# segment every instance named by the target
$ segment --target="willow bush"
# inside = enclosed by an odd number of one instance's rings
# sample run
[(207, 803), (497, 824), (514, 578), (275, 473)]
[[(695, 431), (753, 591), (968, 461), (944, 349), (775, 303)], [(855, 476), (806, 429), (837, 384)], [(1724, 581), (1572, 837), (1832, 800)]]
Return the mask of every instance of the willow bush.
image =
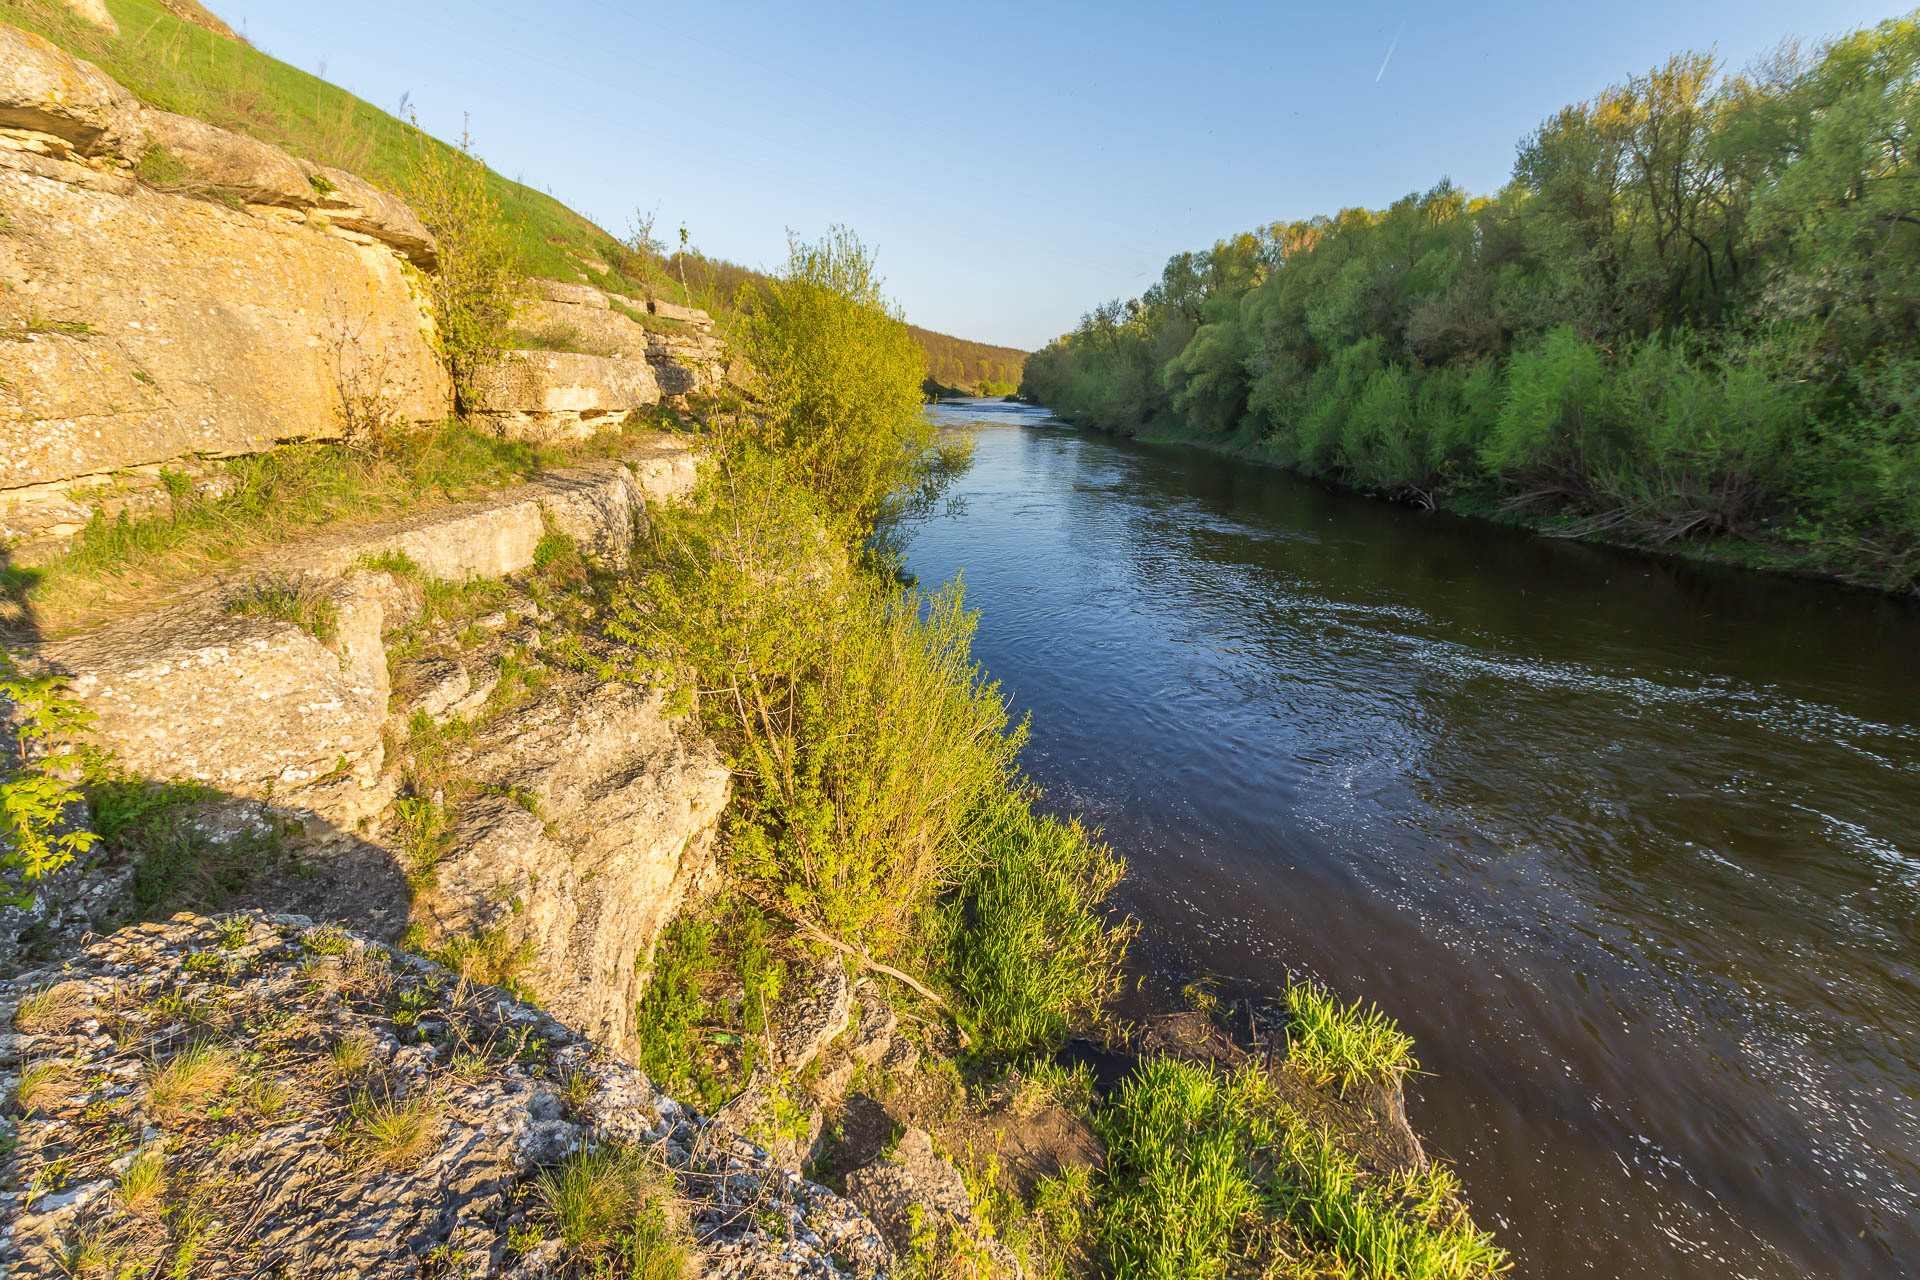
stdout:
[(693, 500), (662, 512), (652, 525), (650, 563), (615, 603), (612, 631), (686, 694), (736, 772), (726, 834), (733, 868), (761, 900), (864, 951), (922, 967), (991, 1051), (1013, 1053), (1094, 1021), (1113, 986), (1126, 937), (1105, 925), (1099, 905), (1118, 877), (1118, 863), (1080, 828), (1035, 816), (1016, 759), (1026, 734), (970, 652), (975, 623), (959, 581), (930, 592), (903, 586), (890, 559), (874, 553), (966, 463), (966, 442), (938, 438), (919, 401), (922, 360), (903, 323), (882, 301), (870, 256), (849, 233), (836, 231), (814, 246), (796, 242), (786, 272), (746, 303), (748, 342), (765, 394), (717, 430)]

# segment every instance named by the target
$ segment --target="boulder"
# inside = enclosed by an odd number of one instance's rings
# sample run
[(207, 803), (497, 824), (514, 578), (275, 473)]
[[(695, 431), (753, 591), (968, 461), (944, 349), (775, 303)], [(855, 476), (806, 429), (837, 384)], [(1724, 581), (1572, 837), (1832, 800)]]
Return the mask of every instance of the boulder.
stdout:
[[(202, 605), (181, 606), (45, 647), (40, 657), (71, 677), (73, 693), (98, 718), (93, 731), (124, 768), (153, 779), (192, 779), (237, 795), (301, 786), (340, 770), (371, 782), (383, 761), (380, 727), (386, 715), (385, 655), (378, 648), (378, 605), (343, 586), (353, 657), (347, 660), (299, 624), (273, 617), (230, 614)], [(362, 649), (370, 634), (374, 654)]]
[(457, 768), (494, 794), (467, 806), (453, 834), (450, 851), (418, 905), (447, 935), (503, 928), (512, 942), (531, 947), (530, 981), (546, 1008), (620, 1054), (633, 1052), (634, 1010), (657, 936), (701, 877), (711, 872), (712, 845), (730, 787), (730, 773), (712, 747), (665, 714), (662, 693), (622, 683), (561, 679), (534, 705), (487, 724)]
[(791, 999), (785, 999), (776, 1019), (779, 1027), (776, 1044), (779, 1065), (791, 1074), (800, 1072), (850, 1025), (853, 1007), (852, 986), (842, 965), (836, 961), (829, 961), (815, 970), (805, 990)]
[(520, 299), (515, 306), (514, 324), (517, 329), (558, 339), (564, 338), (584, 353), (624, 359), (645, 359), (648, 353), (650, 340), (647, 331), (625, 314), (602, 305), (594, 306), (552, 300), (539, 296)]
[(49, 135), (80, 155), (109, 157), (131, 163), (145, 150), (146, 142), (142, 108), (135, 98), (94, 65), (72, 57), (44, 38), (0, 23), (0, 126)]
[(308, 170), (282, 149), (177, 113), (148, 109), (143, 119), (152, 145), (160, 147), (185, 167), (192, 180), (231, 194), (249, 203), (305, 208), (314, 206), (317, 193), (308, 178)]
[(605, 310), (609, 307), (608, 295), (590, 285), (570, 283), (544, 278), (537, 278), (529, 281), (529, 288), (534, 297), (557, 303)]
[(316, 205), (329, 225), (364, 234), (393, 248), (423, 270), (437, 269), (437, 243), (406, 201), (348, 172), (327, 166), (306, 166)]
[(118, 24), (104, 4), (104, 0), (64, 0), (68, 7), (80, 17), (111, 35), (117, 35), (121, 32)]
[(11, 490), (199, 456), (260, 452), (283, 440), (338, 436), (370, 394), (396, 423), (441, 421), (451, 406), (450, 384), (430, 340), (430, 320), (395, 252), (197, 199), (135, 187), (117, 193), (83, 180), (84, 166), (42, 160), (21, 168), (23, 153), (0, 150), (0, 202), (9, 212), (8, 234), (0, 240), (0, 324), (24, 332), (24, 340), (0, 343), (0, 375), (17, 393), (0, 398), (0, 507)]

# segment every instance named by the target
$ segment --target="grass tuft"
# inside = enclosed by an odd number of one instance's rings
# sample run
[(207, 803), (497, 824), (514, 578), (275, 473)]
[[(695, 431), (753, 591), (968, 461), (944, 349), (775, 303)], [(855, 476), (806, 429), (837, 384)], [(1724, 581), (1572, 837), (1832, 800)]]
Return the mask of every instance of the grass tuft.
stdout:
[(165, 1149), (157, 1144), (143, 1147), (134, 1154), (126, 1170), (120, 1175), (118, 1188), (121, 1204), (130, 1213), (142, 1217), (150, 1215), (159, 1207), (167, 1186)]
[(574, 1274), (616, 1275), (625, 1280), (676, 1280), (686, 1273), (689, 1259), (670, 1172), (656, 1156), (639, 1147), (607, 1146), (578, 1153), (538, 1179), (533, 1190), (542, 1216), (565, 1249)]
[(1339, 1082), (1343, 1091), (1365, 1081), (1391, 1082), (1418, 1068), (1413, 1039), (1379, 1008), (1357, 999), (1345, 1006), (1329, 993), (1310, 985), (1290, 982), (1285, 996), (1290, 1014), (1288, 1061), (1318, 1083)]
[(193, 1108), (224, 1091), (236, 1074), (237, 1064), (232, 1051), (202, 1039), (193, 1043), (163, 1063), (154, 1064), (149, 1070), (146, 1101), (149, 1110), (161, 1119), (177, 1121)]
[(307, 631), (323, 644), (331, 643), (338, 631), (338, 608), (329, 589), (318, 580), (305, 577), (273, 577), (251, 583), (225, 604), (225, 612), (235, 615), (271, 618), (290, 623)]
[(23, 1065), (14, 1092), (14, 1104), (21, 1114), (26, 1115), (46, 1106), (59, 1097), (69, 1074), (68, 1064), (52, 1059), (44, 1059)]
[(425, 1153), (441, 1111), (438, 1100), (422, 1092), (406, 1099), (376, 1098), (369, 1094), (357, 1099), (350, 1108), (349, 1120), (351, 1143), (356, 1150), (386, 1169), (398, 1169), (416, 1165)]

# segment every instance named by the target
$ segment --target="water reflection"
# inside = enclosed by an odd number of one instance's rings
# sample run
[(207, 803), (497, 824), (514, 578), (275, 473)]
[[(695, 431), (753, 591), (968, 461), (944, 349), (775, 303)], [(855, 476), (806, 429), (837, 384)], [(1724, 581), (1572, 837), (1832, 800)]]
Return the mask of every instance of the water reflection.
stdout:
[(964, 570), (981, 622), (977, 652), (1034, 718), (1029, 767), (1060, 804), (1092, 813), (1133, 862), (1132, 901), (1156, 932), (1205, 965), (1269, 982), (1293, 964), (1380, 1000), (1415, 1032), (1434, 1075), (1416, 1090), (1416, 1122), (1462, 1166), (1483, 1217), (1506, 1224), (1527, 1275), (1912, 1274), (1920, 1265), (1920, 1073), (1911, 1045), (1920, 1029), (1920, 616), (1908, 606), (1824, 587), (1658, 562), (1375, 503), (1193, 450), (1132, 445), (1047, 424), (1034, 410), (995, 406), (943, 413), (986, 418), (961, 517), (919, 531), (910, 566), (934, 581)]

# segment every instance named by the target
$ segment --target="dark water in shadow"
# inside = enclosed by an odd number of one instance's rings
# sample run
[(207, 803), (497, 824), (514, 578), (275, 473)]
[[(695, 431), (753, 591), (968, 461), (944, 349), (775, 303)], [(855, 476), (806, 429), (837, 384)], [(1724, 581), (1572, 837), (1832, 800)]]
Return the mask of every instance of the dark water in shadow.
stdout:
[(1379, 1002), (1417, 1036), (1428, 1076), (1409, 1090), (1415, 1128), (1459, 1164), (1477, 1212), (1534, 1276), (1915, 1276), (1920, 1260), (1920, 609), (1838, 589), (1652, 561), (1369, 501), (1198, 450), (1133, 444), (1063, 427), (1031, 408), (943, 406), (943, 421), (985, 419), (961, 514), (918, 531), (909, 566), (930, 583), (962, 571), (981, 620), (975, 652), (1033, 721), (1026, 766), (1060, 807), (1089, 814), (1131, 863), (1127, 905), (1200, 967), (1267, 983), (1298, 967)]

